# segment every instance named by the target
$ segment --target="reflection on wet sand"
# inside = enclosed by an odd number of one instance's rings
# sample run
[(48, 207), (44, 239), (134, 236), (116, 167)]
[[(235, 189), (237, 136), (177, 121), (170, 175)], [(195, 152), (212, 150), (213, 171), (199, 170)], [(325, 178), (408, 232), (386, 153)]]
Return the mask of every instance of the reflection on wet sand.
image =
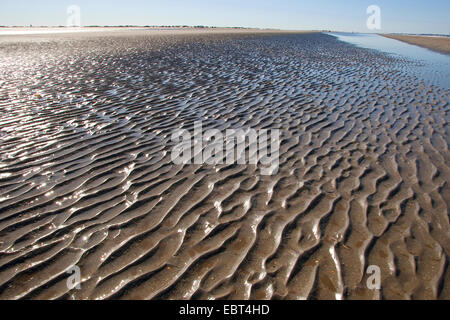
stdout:
[[(344, 43), (327, 34), (157, 34), (75, 35), (0, 42), (1, 67), (0, 108), (0, 299), (291, 299), (450, 299), (448, 204), (450, 200), (449, 177), (448, 88), (431, 85), (412, 72), (414, 64), (402, 59)], [(176, 128), (192, 129), (195, 121), (201, 121), (206, 130), (248, 127), (281, 129), (280, 166), (277, 175), (263, 176), (255, 165), (174, 165), (170, 159), (171, 135)], [(75, 265), (81, 269), (81, 290), (68, 289), (66, 270)], [(381, 291), (367, 288), (368, 266), (380, 266)]]

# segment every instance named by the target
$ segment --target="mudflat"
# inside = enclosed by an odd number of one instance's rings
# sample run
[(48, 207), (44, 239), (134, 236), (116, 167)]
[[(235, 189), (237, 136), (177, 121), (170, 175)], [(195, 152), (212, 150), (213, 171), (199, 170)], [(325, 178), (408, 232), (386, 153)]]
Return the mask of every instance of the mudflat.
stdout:
[[(0, 37), (0, 299), (450, 299), (450, 271), (448, 267), (450, 245), (448, 208), (450, 203), (449, 102), (449, 89), (426, 84), (410, 71), (417, 66), (407, 60), (350, 45), (326, 34), (282, 32), (155, 33), (138, 30), (125, 32), (89, 33)], [(279, 170), (274, 175), (261, 175), (259, 164), (174, 164), (171, 159), (172, 133), (179, 128), (191, 131), (198, 120), (205, 129), (280, 129)], [(79, 290), (68, 287), (68, 270), (76, 266), (81, 273)], [(380, 288), (367, 285), (374, 269), (380, 269)]]

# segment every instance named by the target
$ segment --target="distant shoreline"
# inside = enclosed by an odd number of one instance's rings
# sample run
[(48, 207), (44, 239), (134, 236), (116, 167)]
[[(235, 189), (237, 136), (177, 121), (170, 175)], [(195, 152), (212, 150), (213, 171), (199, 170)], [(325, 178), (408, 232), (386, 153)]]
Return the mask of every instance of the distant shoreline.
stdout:
[(433, 50), (434, 51), (445, 54), (450, 55), (450, 37), (445, 36), (413, 35), (384, 34), (381, 34), (382, 36), (411, 44)]
[(73, 27), (66, 27), (62, 26), (56, 27), (37, 26), (33, 27), (10, 27), (0, 26), (0, 36), (36, 35), (79, 33), (119, 32), (135, 31), (152, 32), (170, 32), (207, 33), (276, 33), (280, 32), (287, 33), (301, 33), (318, 32), (320, 31), (300, 30), (292, 30), (270, 29), (257, 28), (235, 27), (218, 27), (196, 26), (95, 26)]

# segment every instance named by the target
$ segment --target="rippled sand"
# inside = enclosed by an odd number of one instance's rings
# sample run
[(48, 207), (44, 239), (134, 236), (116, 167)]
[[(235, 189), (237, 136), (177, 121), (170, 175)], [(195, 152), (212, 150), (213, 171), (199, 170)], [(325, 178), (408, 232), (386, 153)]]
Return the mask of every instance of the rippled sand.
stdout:
[[(430, 86), (409, 72), (415, 66), (409, 62), (341, 42), (325, 34), (136, 34), (78, 35), (0, 39), (0, 299), (358, 299), (450, 299), (449, 159), (449, 89)], [(177, 128), (192, 129), (194, 122), (202, 119), (204, 128), (278, 128), (282, 130), (280, 169), (275, 176), (265, 176), (253, 165), (173, 165), (170, 156), (172, 131)], [(381, 268), (381, 290), (368, 290), (366, 269), (373, 264)], [(66, 270), (75, 264), (81, 268), (81, 290), (68, 290)]]

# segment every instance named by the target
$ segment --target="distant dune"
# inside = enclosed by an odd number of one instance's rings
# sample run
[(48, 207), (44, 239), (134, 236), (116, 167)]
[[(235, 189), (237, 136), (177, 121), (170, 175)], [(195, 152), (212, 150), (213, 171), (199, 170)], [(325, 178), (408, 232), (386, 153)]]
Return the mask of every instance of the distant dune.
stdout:
[(383, 34), (383, 36), (394, 39), (399, 40), (411, 44), (423, 47), (446, 54), (450, 54), (450, 37), (436, 36), (421, 36), (405, 35)]

